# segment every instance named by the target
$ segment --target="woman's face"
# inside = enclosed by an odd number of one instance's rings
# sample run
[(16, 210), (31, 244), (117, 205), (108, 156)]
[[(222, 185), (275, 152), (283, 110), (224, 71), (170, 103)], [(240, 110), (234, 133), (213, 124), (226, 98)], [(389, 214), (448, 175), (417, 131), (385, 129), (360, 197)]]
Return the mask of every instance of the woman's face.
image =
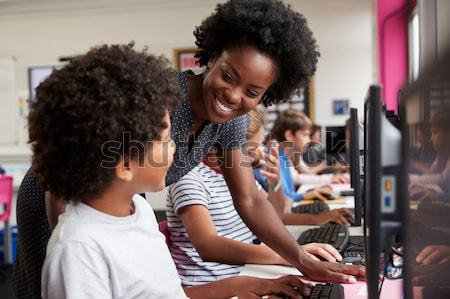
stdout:
[(202, 94), (203, 104), (209, 120), (214, 123), (223, 123), (237, 117), (245, 114), (254, 108), (260, 102), (261, 98), (274, 81), (276, 76), (276, 66), (273, 60), (269, 56), (250, 46), (236, 46), (224, 51), (213, 63), (205, 74), (203, 82)]

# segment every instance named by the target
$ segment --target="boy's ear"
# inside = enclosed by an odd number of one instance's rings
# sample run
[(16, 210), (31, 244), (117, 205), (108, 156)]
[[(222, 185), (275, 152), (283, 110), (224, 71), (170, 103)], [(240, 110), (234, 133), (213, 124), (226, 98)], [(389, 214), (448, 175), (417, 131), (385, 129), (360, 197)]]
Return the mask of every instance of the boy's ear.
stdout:
[(132, 162), (128, 157), (122, 157), (121, 159), (116, 166), (115, 170), (116, 172), (116, 176), (120, 179), (124, 180), (125, 181), (130, 181), (134, 178), (135, 174), (135, 166)]
[(293, 135), (292, 131), (290, 130), (286, 130), (284, 133), (284, 137), (286, 141), (290, 142), (292, 141), (294, 136)]

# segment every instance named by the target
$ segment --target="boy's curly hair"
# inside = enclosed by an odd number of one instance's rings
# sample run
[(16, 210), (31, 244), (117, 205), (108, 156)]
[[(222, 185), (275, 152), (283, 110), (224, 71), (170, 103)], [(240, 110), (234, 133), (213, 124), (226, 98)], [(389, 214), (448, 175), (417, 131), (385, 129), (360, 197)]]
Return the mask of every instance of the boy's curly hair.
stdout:
[[(117, 150), (133, 159), (143, 159), (146, 152), (148, 141), (159, 140), (161, 131), (167, 126), (163, 119), (167, 110), (177, 104), (182, 98), (177, 82), (176, 74), (170, 67), (166, 59), (148, 54), (145, 48), (142, 52), (135, 51), (131, 42), (129, 45), (104, 45), (91, 49), (87, 54), (77, 57), (61, 69), (55, 71), (37, 88), (36, 101), (33, 105), (29, 117), (29, 141), (32, 145), (33, 155), (33, 168), (42, 186), (56, 196), (75, 201), (98, 196), (112, 183), (115, 177), (114, 167), (106, 168), (100, 165), (104, 159), (103, 144), (110, 142), (120, 145)], [(132, 140), (144, 145), (144, 151), (130, 153), (130, 143), (123, 142), (125, 133)], [(112, 166), (116, 166), (120, 157), (115, 157)]]
[(278, 77), (263, 97), (262, 102), (266, 107), (275, 102), (281, 102), (287, 100), (296, 89), (306, 86), (310, 76), (315, 73), (317, 61), (320, 55), (317, 48), (316, 42), (304, 16), (294, 11), (288, 6), (277, 0), (231, 0), (223, 4), (218, 4), (214, 13), (203, 21), (195, 30), (196, 44), (199, 49), (195, 55), (198, 59), (200, 66), (206, 65), (211, 61), (220, 56), (223, 51), (229, 47), (236, 45), (252, 45), (262, 52), (269, 55), (278, 64)]

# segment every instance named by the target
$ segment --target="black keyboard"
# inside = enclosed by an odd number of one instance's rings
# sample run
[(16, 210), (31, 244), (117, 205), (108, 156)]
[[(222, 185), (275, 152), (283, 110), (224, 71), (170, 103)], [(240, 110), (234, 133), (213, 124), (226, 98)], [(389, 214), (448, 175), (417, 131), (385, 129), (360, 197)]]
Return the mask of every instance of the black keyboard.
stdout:
[(409, 247), (413, 255), (416, 256), (421, 250), (427, 246), (436, 245), (445, 245), (450, 246), (450, 235), (440, 230), (431, 228), (419, 223), (416, 223), (411, 225), (409, 229), (410, 231), (409, 235), (410, 239), (409, 240)]
[(296, 241), (301, 245), (314, 242), (319, 243), (326, 243), (331, 245), (335, 247), (339, 252), (343, 252), (343, 251), (347, 246), (349, 239), (349, 232), (348, 227), (342, 224), (332, 223), (327, 224), (320, 227), (308, 230), (302, 233)]
[(344, 298), (344, 290), (342, 286), (342, 285), (334, 283), (328, 283), (324, 284), (317, 284), (311, 289), (311, 293), (309, 297), (305, 297), (305, 298), (312, 299), (339, 299)]
[(292, 208), (292, 213), (301, 213), (314, 214), (318, 214), (324, 212), (331, 210), (330, 209), (327, 203), (325, 202), (318, 201), (310, 204), (303, 204)]
[(362, 251), (351, 251), (345, 250), (342, 254), (342, 263), (345, 264), (361, 265), (365, 266), (365, 252), (361, 250)]

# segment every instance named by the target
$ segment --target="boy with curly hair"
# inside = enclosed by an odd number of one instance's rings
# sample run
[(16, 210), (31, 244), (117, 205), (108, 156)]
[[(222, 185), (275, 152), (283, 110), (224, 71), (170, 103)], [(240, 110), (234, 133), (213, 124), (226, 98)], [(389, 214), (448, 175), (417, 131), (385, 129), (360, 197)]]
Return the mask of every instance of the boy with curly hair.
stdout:
[(164, 238), (160, 232), (151, 206), (136, 193), (161, 190), (165, 186), (164, 179), (173, 159), (174, 147), (170, 132), (169, 109), (175, 105), (180, 97), (175, 74), (169, 67), (166, 60), (141, 52), (134, 51), (131, 45), (125, 46), (116, 45), (98, 47), (75, 59), (62, 69), (56, 71), (37, 88), (37, 98), (29, 117), (29, 130), (33, 153), (33, 168), (42, 186), (56, 196), (65, 199), (68, 203), (65, 211), (61, 216), (47, 246), (47, 254), (42, 271), (42, 298), (184, 298), (188, 297), (227, 298), (237, 296), (276, 294), (295, 296), (299, 293), (306, 294), (309, 288), (294, 277), (286, 277), (275, 280), (266, 280), (248, 277), (235, 277), (199, 287), (183, 290)]

